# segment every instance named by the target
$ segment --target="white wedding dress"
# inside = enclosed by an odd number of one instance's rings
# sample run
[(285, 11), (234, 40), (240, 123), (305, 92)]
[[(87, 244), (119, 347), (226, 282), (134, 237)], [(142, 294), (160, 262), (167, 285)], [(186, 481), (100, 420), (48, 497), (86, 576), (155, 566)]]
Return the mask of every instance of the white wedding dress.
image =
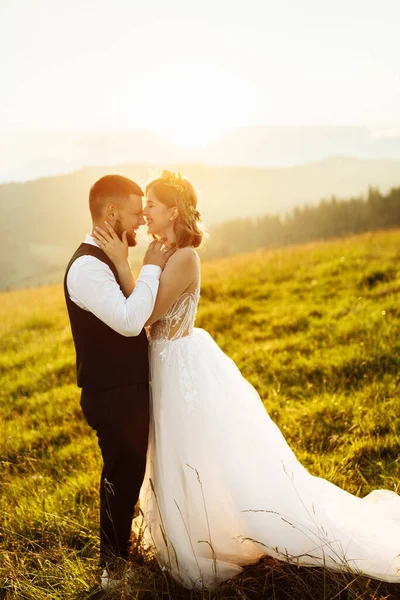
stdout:
[(271, 420), (257, 392), (241, 374), (234, 362), (224, 353), (205, 330), (194, 327), (200, 288), (200, 273), (197, 289), (181, 296), (162, 319), (149, 328), (151, 376), (152, 380), (151, 409), (152, 413), (146, 473), (140, 494), (141, 517), (134, 520), (134, 531), (141, 527), (144, 543), (152, 547), (160, 564), (187, 588), (209, 588), (241, 572), (242, 567), (266, 555), (304, 566), (324, 566), (335, 570), (350, 569), (378, 579), (400, 583), (400, 496), (390, 490), (376, 490), (361, 500), (326, 480), (311, 475), (296, 458), (276, 424)]

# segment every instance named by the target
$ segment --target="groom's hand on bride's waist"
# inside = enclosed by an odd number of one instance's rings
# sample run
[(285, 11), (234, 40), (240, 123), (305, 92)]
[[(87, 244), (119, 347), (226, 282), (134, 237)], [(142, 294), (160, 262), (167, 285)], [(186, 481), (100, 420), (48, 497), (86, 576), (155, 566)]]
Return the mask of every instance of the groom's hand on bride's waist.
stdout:
[(164, 269), (165, 266), (169, 259), (176, 250), (177, 249), (175, 241), (168, 246), (163, 246), (167, 238), (163, 238), (153, 241), (149, 246), (143, 260), (143, 265), (151, 264), (156, 265)]

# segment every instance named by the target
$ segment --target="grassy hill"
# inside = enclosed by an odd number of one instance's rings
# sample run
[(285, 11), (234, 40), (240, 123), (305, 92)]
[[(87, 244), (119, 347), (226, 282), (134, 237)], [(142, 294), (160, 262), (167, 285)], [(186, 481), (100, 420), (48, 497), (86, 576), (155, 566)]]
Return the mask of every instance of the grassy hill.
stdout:
[[(281, 428), (297, 456), (314, 475), (324, 477), (360, 497), (379, 487), (400, 492), (400, 445), (399, 412), (400, 376), (400, 311), (398, 294), (400, 290), (400, 231), (389, 231), (323, 243), (298, 246), (203, 264), (200, 308), (195, 326), (206, 328), (259, 392), (269, 413)], [(75, 384), (75, 357), (61, 286), (8, 292), (0, 294), (0, 445), (1, 465), (0, 482), (0, 599), (52, 599), (104, 598), (96, 583), (98, 496), (98, 486), (101, 462), (95, 434), (87, 425), (79, 407), (79, 392)], [(266, 559), (208, 598), (351, 599), (400, 598), (399, 586), (349, 576), (326, 573), (319, 569), (298, 569)], [(137, 598), (196, 598), (158, 572), (152, 560), (136, 550)]]

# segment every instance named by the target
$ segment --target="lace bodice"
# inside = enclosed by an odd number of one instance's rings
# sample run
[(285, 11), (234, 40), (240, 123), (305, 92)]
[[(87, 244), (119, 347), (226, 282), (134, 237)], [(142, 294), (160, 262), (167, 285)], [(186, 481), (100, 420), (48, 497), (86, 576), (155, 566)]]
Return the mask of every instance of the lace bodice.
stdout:
[(184, 292), (174, 303), (165, 315), (159, 320), (147, 328), (147, 331), (150, 343), (157, 341), (173, 341), (188, 335), (193, 331), (196, 315), (198, 303), (200, 296), (200, 278), (199, 276), (195, 290), (192, 292)]

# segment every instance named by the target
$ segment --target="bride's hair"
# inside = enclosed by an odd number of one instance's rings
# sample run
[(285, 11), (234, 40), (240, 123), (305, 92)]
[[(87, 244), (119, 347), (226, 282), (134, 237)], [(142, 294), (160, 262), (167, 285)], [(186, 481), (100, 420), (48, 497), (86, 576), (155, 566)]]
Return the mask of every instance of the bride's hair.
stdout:
[(176, 171), (163, 170), (160, 176), (150, 181), (145, 188), (146, 196), (151, 189), (158, 200), (168, 207), (176, 206), (178, 209), (178, 215), (174, 222), (174, 230), (177, 240), (177, 247), (191, 246), (196, 247), (200, 246), (204, 234), (204, 230), (201, 223), (201, 216), (197, 209), (197, 204), (198, 200), (196, 191), (194, 187), (187, 177)]

